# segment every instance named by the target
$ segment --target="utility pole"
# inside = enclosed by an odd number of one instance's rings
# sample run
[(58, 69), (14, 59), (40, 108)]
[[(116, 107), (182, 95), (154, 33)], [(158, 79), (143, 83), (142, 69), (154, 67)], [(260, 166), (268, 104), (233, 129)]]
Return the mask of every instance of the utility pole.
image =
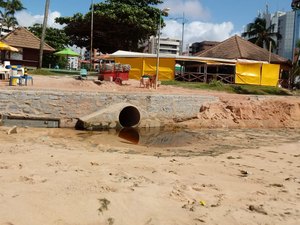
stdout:
[(43, 51), (45, 39), (46, 29), (47, 25), (48, 15), (49, 10), (50, 0), (46, 0), (45, 7), (44, 18), (43, 22), (42, 33), (40, 43), (39, 61), (39, 63), (38, 68), (42, 68), (43, 55)]
[(185, 14), (183, 11), (183, 15), (182, 17), (174, 18), (169, 18), (171, 19), (178, 20), (182, 20), (182, 33), (180, 50), (180, 55), (183, 55), (184, 49), (184, 38), (185, 26), (185, 22), (187, 22), (187, 20), (185, 18)]
[(94, 18), (93, 20), (94, 14), (94, 2), (95, 1), (91, 0), (91, 38), (90, 42), (91, 40), (90, 45), (90, 71), (92, 71), (93, 67), (93, 26), (94, 20), (93, 22)]
[(181, 51), (181, 55), (183, 55), (184, 51), (184, 34), (185, 20), (185, 15), (183, 11), (182, 24), (182, 36)]
[(168, 13), (170, 9), (171, 8), (164, 8), (163, 10), (159, 12), (159, 16), (158, 31), (157, 50), (156, 48), (157, 52), (156, 67), (155, 85), (155, 89), (157, 89), (158, 85), (157, 84), (158, 82), (159, 72), (160, 52), (160, 39), (161, 25), (161, 21), (162, 13)]

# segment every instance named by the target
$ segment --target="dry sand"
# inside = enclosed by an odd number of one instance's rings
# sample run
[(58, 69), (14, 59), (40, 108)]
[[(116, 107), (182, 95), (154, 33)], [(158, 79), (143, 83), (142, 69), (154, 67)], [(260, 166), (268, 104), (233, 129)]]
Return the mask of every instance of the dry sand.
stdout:
[(70, 129), (51, 129), (17, 128), (17, 133), (7, 134), (9, 127), (0, 127), (0, 225), (97, 225), (102, 224), (113, 225), (174, 225), (215, 224), (230, 225), (275, 224), (300, 225), (300, 140), (299, 119), (300, 105), (299, 98), (290, 97), (250, 100), (248, 96), (234, 95), (204, 91), (186, 90), (180, 88), (163, 86), (156, 90), (140, 88), (138, 82), (132, 81), (122, 87), (109, 82), (99, 86), (92, 81), (79, 81), (65, 77), (48, 77), (34, 76), (34, 86), (10, 87), (4, 82), (0, 82), (1, 89), (27, 89), (79, 91), (142, 92), (188, 94), (212, 94), (222, 98), (222, 104), (209, 104), (202, 107), (197, 118), (186, 121), (177, 121), (179, 126), (190, 128), (195, 127), (233, 127), (237, 128), (260, 127), (291, 127), (295, 129), (249, 129), (193, 130), (194, 133), (187, 135), (179, 130), (174, 132), (171, 136), (164, 133), (150, 135), (151, 132), (142, 131), (137, 145), (113, 135), (107, 133), (75, 131)]
[(218, 224), (228, 225), (275, 224), (296, 225), (300, 223), (300, 130), (200, 130), (198, 140), (181, 147), (159, 147), (134, 145), (116, 136), (110, 136), (105, 133), (90, 133), (61, 129), (50, 129), (18, 128), (18, 134), (7, 135), (8, 127), (0, 127), (0, 225), (7, 225), (79, 225), (120, 224), (124, 225), (143, 224), (163, 225)]

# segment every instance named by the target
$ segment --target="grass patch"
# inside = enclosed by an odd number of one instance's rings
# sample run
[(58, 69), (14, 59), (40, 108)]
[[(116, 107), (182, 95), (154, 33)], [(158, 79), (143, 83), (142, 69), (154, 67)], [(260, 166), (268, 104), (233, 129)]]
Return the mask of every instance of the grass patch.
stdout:
[(165, 85), (171, 85), (185, 88), (192, 89), (199, 89), (208, 90), (221, 91), (232, 92), (230, 87), (228, 85), (224, 85), (224, 84), (218, 81), (207, 84), (208, 83), (192, 82), (173, 81), (162, 81), (162, 84)]
[[(33, 75), (38, 75), (51, 76), (68, 75), (72, 76), (73, 75), (79, 75), (80, 73), (80, 71), (78, 70), (71, 70), (55, 69), (51, 69), (41, 68), (43, 69), (38, 69), (28, 70), (28, 74)], [(99, 73), (95, 72), (89, 72), (89, 76), (95, 76)]]
[(32, 70), (28, 70), (28, 74), (31, 75), (46, 75), (44, 76), (53, 75), (57, 75), (57, 73), (52, 72), (48, 70), (42, 69), (36, 69)]
[(209, 84), (197, 82), (192, 82), (170, 81), (162, 81), (163, 86), (164, 85), (172, 85), (185, 88), (194, 89), (210, 90), (217, 91), (221, 91), (229, 93), (245, 94), (258, 95), (292, 95), (292, 93), (287, 90), (282, 88), (265, 86), (247, 85), (225, 84), (219, 81), (214, 80)]
[(293, 93), (293, 95), (298, 96), (300, 96), (300, 89), (296, 90), (294, 90)]
[(240, 94), (245, 94), (264, 95), (291, 95), (293, 94), (289, 91), (285, 89), (277, 87), (264, 86), (248, 85), (230, 85), (235, 93)]

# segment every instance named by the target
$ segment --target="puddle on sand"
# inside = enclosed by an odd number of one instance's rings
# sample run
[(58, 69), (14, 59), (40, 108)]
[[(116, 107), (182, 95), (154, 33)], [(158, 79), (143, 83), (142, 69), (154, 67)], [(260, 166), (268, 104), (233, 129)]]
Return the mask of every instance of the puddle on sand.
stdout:
[(24, 140), (30, 142), (34, 141), (51, 143), (51, 145), (64, 146), (67, 148), (72, 145), (77, 146), (81, 149), (85, 149), (89, 151), (120, 152), (130, 154), (141, 154), (165, 156), (193, 156), (208, 155), (213, 156), (239, 149), (253, 149), (265, 146), (275, 146), (279, 144), (293, 142), (299, 142), (300, 138), (300, 129), (208, 129), (199, 129), (195, 130), (177, 129), (129, 129), (101, 131), (82, 131), (71, 129), (62, 129), (37, 128), (32, 130), (31, 139)]
[(77, 137), (81, 138), (83, 140), (88, 140), (93, 142), (97, 140), (100, 140), (101, 136), (105, 136), (108, 141), (108, 138), (112, 144), (117, 142), (125, 144), (131, 144), (140, 146), (155, 147), (183, 147), (191, 144), (197, 140), (197, 133), (185, 130), (179, 129), (181, 130), (175, 129), (167, 130), (159, 128), (143, 129), (128, 128), (124, 128), (120, 130), (96, 131), (82, 131), (79, 133), (77, 133)]
[[(144, 129), (126, 128), (119, 131), (115, 130), (94, 132), (84, 131), (77, 135), (85, 139), (97, 135), (106, 135), (106, 138), (110, 139), (112, 143), (120, 143), (131, 144), (141, 146), (163, 148), (189, 147), (194, 146), (202, 146), (210, 149), (211, 150), (244, 148), (256, 148), (262, 146), (267, 146), (271, 144), (282, 143), (289, 141), (294, 141), (299, 140), (300, 134), (300, 130), (276, 129), (275, 130), (269, 129), (200, 129), (196, 130), (174, 129), (164, 129), (158, 128)], [(97, 137), (92, 140), (97, 140)]]
[(192, 132), (184, 130), (174, 130), (152, 129), (141, 129), (129, 128), (125, 128), (118, 133), (118, 137), (129, 142), (133, 144), (144, 146), (159, 147), (181, 147), (186, 146), (191, 144), (197, 140), (196, 134)]

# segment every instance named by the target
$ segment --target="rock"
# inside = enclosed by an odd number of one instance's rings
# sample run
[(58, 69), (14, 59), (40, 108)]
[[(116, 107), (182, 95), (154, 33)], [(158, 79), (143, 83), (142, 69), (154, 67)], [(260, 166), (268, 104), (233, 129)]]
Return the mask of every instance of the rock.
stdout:
[(99, 163), (94, 162), (90, 162), (91, 165), (94, 166), (99, 166)]
[(258, 206), (250, 205), (249, 208), (250, 211), (253, 211), (264, 215), (268, 215), (268, 213), (264, 210), (262, 205)]
[(245, 177), (249, 176), (251, 173), (251, 172), (243, 170), (240, 170), (241, 175), (239, 176)]
[(17, 131), (17, 126), (13, 126), (12, 128), (8, 130), (7, 134), (9, 135), (11, 134), (15, 134), (19, 131)]

